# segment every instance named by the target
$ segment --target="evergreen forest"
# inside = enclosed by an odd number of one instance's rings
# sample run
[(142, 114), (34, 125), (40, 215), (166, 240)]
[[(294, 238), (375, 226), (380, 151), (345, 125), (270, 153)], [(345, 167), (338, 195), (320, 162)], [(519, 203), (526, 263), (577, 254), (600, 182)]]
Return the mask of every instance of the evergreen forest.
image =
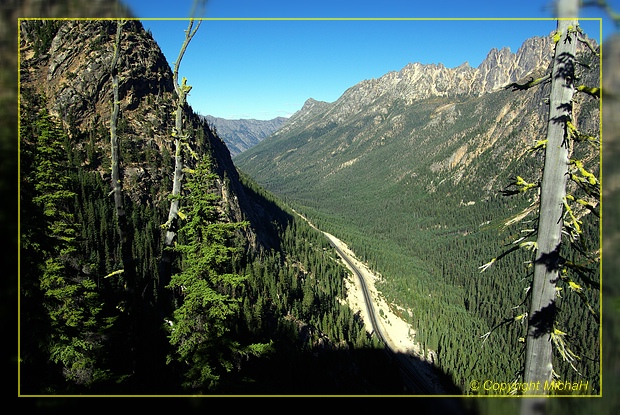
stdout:
[[(522, 380), (528, 306), (528, 290), (532, 277), (532, 238), (538, 218), (536, 208), (544, 158), (544, 139), (549, 83), (527, 90), (504, 89), (479, 96), (432, 97), (408, 104), (400, 100), (386, 102), (382, 96), (344, 122), (330, 122), (330, 114), (350, 103), (344, 97), (308, 115), (303, 126), (278, 133), (233, 158), (240, 169), (279, 196), (323, 230), (339, 237), (382, 278), (378, 288), (402, 317), (416, 330), (416, 338), (425, 349), (437, 352), (437, 366), (449, 376), (463, 394), (493, 394), (498, 392), (470, 390), (471, 380), (490, 379), (510, 383)], [(558, 380), (589, 383), (588, 395), (600, 393), (600, 225), (597, 202), (585, 202), (592, 194), (582, 186), (587, 177), (600, 177), (600, 141), (577, 138), (571, 145), (571, 160), (583, 160), (582, 171), (575, 162), (568, 192), (583, 201), (578, 219), (579, 237), (574, 240), (566, 233), (562, 255), (570, 266), (557, 288), (558, 319), (555, 324), (563, 340), (553, 358)], [(600, 103), (596, 98), (582, 93), (574, 98), (579, 117), (575, 128), (598, 138)], [(598, 86), (599, 58), (589, 51), (578, 56), (580, 83)], [(379, 122), (376, 115), (381, 108), (387, 108)], [(567, 208), (565, 222), (571, 222)], [(537, 72), (529, 80), (543, 75)]]
[[(20, 337), (19, 388), (22, 395), (408, 395), (399, 369), (377, 337), (365, 331), (363, 319), (346, 304), (345, 280), (351, 276), (321, 231), (337, 235), (381, 278), (378, 288), (397, 313), (414, 328), (423, 353), (435, 352), (434, 367), (452, 395), (496, 394), (494, 390), (472, 390), (471, 380), (518, 381), (522, 375), (526, 313), (533, 252), (531, 238), (545, 143), (531, 140), (542, 136), (547, 86), (525, 91), (502, 90), (480, 96), (433, 97), (413, 103), (378, 99), (387, 109), (381, 116), (360, 112), (342, 124), (327, 123), (273, 136), (232, 159), (220, 137), (178, 97), (191, 86), (174, 87), (170, 67), (135, 70), (139, 59), (163, 60), (139, 22), (131, 21), (120, 30), (115, 22), (28, 21), (21, 53), (33, 52), (20, 69)], [(598, 132), (600, 101), (583, 93), (576, 101), (579, 114), (571, 138), (572, 180), (564, 220), (572, 225), (562, 252), (564, 270), (557, 291), (558, 312), (554, 367), (558, 380), (589, 383), (589, 395), (600, 392), (600, 208), (592, 198), (600, 173)], [(91, 98), (74, 104), (80, 94), (48, 96), (37, 84), (37, 74), (58, 37), (78, 45), (71, 24), (80, 25), (91, 53), (109, 56), (121, 50), (120, 88), (114, 81), (115, 68)], [(598, 85), (599, 59), (581, 54), (581, 81)], [(119, 148), (110, 143), (111, 129), (103, 117), (116, 103), (122, 103), (116, 126)], [(66, 70), (58, 84), (63, 93), (82, 75)], [(173, 194), (178, 176), (183, 178), (182, 192)], [(169, 213), (176, 202), (180, 207), (173, 222)], [(315, 229), (293, 212), (299, 212), (321, 230)], [(123, 95), (112, 100), (112, 84)], [(121, 179), (113, 180), (115, 168), (120, 168)], [(166, 243), (172, 229), (175, 242)]]
[(257, 252), (250, 251), (239, 230), (249, 224), (224, 222), (216, 209), (217, 200), (208, 158), (201, 161), (187, 184), (188, 221), (180, 228), (173, 277), (168, 287), (168, 303), (163, 304), (152, 284), (157, 280), (162, 243), (161, 224), (166, 221), (163, 206), (138, 204), (126, 199), (127, 214), (132, 232), (136, 274), (135, 286), (131, 289), (120, 270), (123, 266), (113, 204), (108, 196), (108, 185), (98, 173), (82, 169), (81, 153), (75, 151), (57, 120), (29, 102), (29, 108), (22, 108), (22, 221), (21, 258), (21, 391), (25, 394), (180, 394), (193, 393), (236, 394), (291, 394), (401, 393), (402, 386), (395, 368), (389, 364), (380, 344), (367, 334), (360, 319), (341, 301), (346, 295), (342, 284), (347, 272), (321, 233), (311, 227), (246, 177), (243, 183), (270, 216), (265, 220), (279, 245)]
[[(167, 147), (159, 148), (152, 138), (155, 129), (172, 131), (174, 114), (161, 102), (148, 140), (138, 139), (127, 108), (120, 110), (116, 132), (119, 138), (118, 163), (110, 155), (110, 131), (97, 116), (88, 122), (88, 128), (79, 129), (76, 112), (68, 109), (63, 119), (48, 110), (50, 99), (31, 83), (32, 72), (22, 68), (20, 99), (20, 243), (19, 390), (22, 395), (136, 395), (369, 394), (402, 394), (405, 390), (396, 365), (390, 362), (382, 344), (365, 330), (359, 315), (347, 307), (344, 280), (349, 274), (321, 232), (317, 231), (249, 178), (226, 168), (227, 151), (215, 133), (187, 107), (182, 108), (193, 140), (185, 167), (183, 192), (171, 197), (174, 152)], [(31, 21), (23, 26), (39, 40), (33, 47), (36, 56), (43, 55), (66, 21)], [(112, 50), (116, 22), (79, 22), (100, 35), (93, 40), (99, 50)], [(164, 245), (169, 205), (176, 199), (181, 207), (174, 245)], [(130, 22), (117, 39), (151, 42), (138, 22)], [(123, 188), (121, 204), (114, 203), (110, 171), (119, 164)], [(229, 201), (230, 194), (252, 207), (238, 215)], [(154, 174), (146, 186), (135, 173), (135, 165)], [(150, 92), (143, 98), (146, 105), (154, 103)], [(133, 79), (120, 77), (127, 84)]]

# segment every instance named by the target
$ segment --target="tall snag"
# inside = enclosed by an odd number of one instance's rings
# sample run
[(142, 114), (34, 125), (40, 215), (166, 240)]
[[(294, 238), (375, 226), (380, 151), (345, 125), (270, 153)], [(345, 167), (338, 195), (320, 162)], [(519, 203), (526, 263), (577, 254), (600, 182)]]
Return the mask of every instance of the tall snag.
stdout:
[(111, 73), (113, 92), (113, 99), (110, 123), (111, 157), (111, 184), (116, 213), (118, 230), (120, 239), (123, 268), (110, 274), (123, 274), (126, 300), (126, 314), (127, 346), (129, 350), (128, 358), (131, 364), (131, 373), (136, 373), (142, 367), (140, 347), (140, 329), (143, 325), (143, 318), (138, 296), (136, 272), (132, 249), (133, 241), (133, 228), (128, 223), (123, 201), (123, 190), (119, 164), (119, 143), (117, 131), (120, 107), (119, 90), (119, 80), (118, 69), (121, 45), (122, 27), (128, 22), (124, 20), (117, 20), (117, 28), (114, 46), (114, 53), (111, 65)]
[[(527, 333), (519, 340), (525, 343), (525, 360), (523, 370), (523, 383), (532, 386), (522, 392), (529, 395), (546, 395), (552, 393), (553, 382), (559, 376), (553, 368), (554, 351), (582, 377), (575, 364), (582, 359), (568, 347), (569, 335), (561, 329), (567, 314), (564, 306), (568, 304), (561, 293), (578, 296), (569, 301), (579, 300), (596, 323), (600, 326), (600, 314), (596, 311), (591, 290), (601, 291), (596, 275), (600, 269), (600, 245), (594, 240), (588, 240), (584, 230), (600, 222), (600, 180), (586, 168), (586, 162), (600, 152), (600, 141), (596, 135), (584, 134), (577, 129), (577, 118), (573, 113), (574, 94), (581, 92), (593, 99), (600, 99), (601, 88), (575, 84), (582, 76), (576, 69), (577, 64), (589, 70), (587, 61), (577, 62), (577, 42), (583, 43), (594, 56), (600, 56), (578, 25), (578, 5), (576, 0), (559, 0), (557, 4), (558, 18), (557, 28), (553, 35), (555, 51), (550, 74), (523, 84), (513, 83), (505, 87), (515, 90), (523, 90), (551, 81), (549, 97), (549, 114), (546, 137), (532, 145), (530, 151), (544, 151), (544, 165), (540, 182), (529, 183), (519, 176), (503, 191), (504, 195), (526, 194), (531, 190), (540, 191), (530, 206), (507, 222), (506, 226), (518, 223), (531, 212), (538, 211), (538, 223), (534, 229), (521, 229), (528, 234), (513, 242), (512, 247), (480, 268), (483, 272), (501, 257), (521, 248), (534, 251), (532, 281), (525, 291), (523, 302), (513, 309), (519, 308), (529, 302), (529, 307), (518, 316), (506, 319), (481, 337), (486, 338), (498, 327), (518, 321), (527, 321)], [(540, 413), (545, 407), (545, 399), (540, 396), (523, 401), (522, 414)], [(576, 113), (581, 115), (586, 107), (581, 103)], [(592, 391), (598, 388), (599, 382), (593, 379)], [(590, 145), (594, 148), (584, 149), (581, 144)], [(517, 190), (506, 190), (513, 185)]]
[[(564, 207), (569, 164), (568, 133), (567, 126), (572, 118), (572, 101), (575, 89), (574, 82), (576, 46), (577, 10), (577, 0), (557, 2), (559, 17), (556, 34), (556, 44), (551, 83), (545, 159), (541, 188), (537, 246), (529, 316), (524, 373), (525, 382), (551, 381), (553, 372), (551, 335), (556, 315), (556, 283), (559, 278), (560, 260)], [(531, 393), (545, 393), (544, 388), (539, 388)]]
[(173, 79), (177, 96), (177, 104), (175, 114), (175, 126), (173, 130), (172, 135), (175, 141), (175, 165), (173, 181), (173, 187), (171, 195), (171, 202), (167, 221), (163, 226), (166, 230), (164, 241), (164, 248), (160, 268), (160, 276), (158, 286), (158, 300), (165, 308), (168, 303), (168, 292), (166, 288), (170, 281), (171, 275), (171, 266), (173, 254), (171, 248), (177, 233), (178, 226), (177, 222), (179, 209), (179, 203), (183, 177), (183, 145), (188, 146), (188, 142), (189, 135), (184, 132), (183, 127), (183, 114), (186, 103), (186, 99), (192, 87), (187, 85), (184, 77), (182, 81), (179, 85), (178, 73), (180, 64), (188, 45), (199, 28), (201, 21), (193, 29), (194, 21), (192, 18), (185, 32), (185, 38), (174, 66)]
[(122, 183), (120, 175), (119, 160), (119, 146), (117, 130), (120, 107), (119, 92), (118, 61), (119, 62), (122, 27), (127, 21), (117, 20), (117, 29), (114, 47), (114, 53), (111, 65), (111, 72), (113, 91), (113, 100), (110, 124), (111, 154), (111, 184), (118, 224), (118, 230), (121, 242), (121, 247), (123, 267), (123, 272), (125, 279), (127, 292), (131, 296), (134, 292), (136, 287), (135, 268), (132, 251), (132, 232), (127, 223), (126, 213), (123, 205)]

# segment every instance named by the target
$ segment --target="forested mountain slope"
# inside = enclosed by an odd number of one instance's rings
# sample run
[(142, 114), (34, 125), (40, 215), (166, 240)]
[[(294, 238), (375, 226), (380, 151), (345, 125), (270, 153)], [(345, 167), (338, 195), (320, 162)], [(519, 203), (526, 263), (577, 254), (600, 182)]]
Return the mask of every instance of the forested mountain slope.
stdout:
[(255, 145), (279, 129), (288, 119), (284, 117), (279, 117), (269, 120), (243, 119), (227, 119), (208, 115), (202, 116), (224, 141), (233, 157), (242, 152)]
[[(405, 393), (397, 369), (388, 363), (380, 345), (366, 333), (359, 318), (346, 304), (343, 280), (347, 272), (324, 237), (249, 179), (239, 175), (222, 140), (186, 105), (182, 107), (182, 145), (175, 147), (177, 91), (172, 72), (156, 43), (136, 19), (119, 25), (113, 20), (25, 20), (20, 22), (20, 391), (23, 395), (102, 394), (282, 394)], [(183, 154), (182, 192), (171, 198), (175, 155)], [(118, 163), (112, 160), (111, 124), (114, 104), (118, 104)], [(167, 220), (172, 201), (181, 203), (176, 222)], [(118, 209), (111, 195), (120, 186), (124, 208)], [(174, 244), (164, 245), (164, 236), (172, 229), (175, 233)], [(118, 75), (118, 100), (114, 100), (114, 72)], [(112, 184), (111, 173), (118, 167), (121, 179)], [(116, 53), (119, 60), (115, 72), (112, 63)]]
[[(491, 51), (479, 67), (409, 64), (401, 70), (352, 86), (333, 104), (311, 100), (274, 135), (233, 159), (240, 169), (308, 216), (320, 228), (341, 238), (385, 278), (378, 288), (411, 323), (426, 347), (438, 353), (439, 365), (465, 393), (478, 393), (467, 389), (470, 379), (518, 379), (525, 326), (517, 323), (525, 312), (529, 251), (523, 249), (502, 258), (491, 270), (481, 274), (480, 267), (498, 256), (534, 226), (535, 214), (525, 215), (537, 196), (533, 193), (505, 195), (519, 175), (526, 183), (538, 183), (542, 171), (543, 153), (531, 149), (544, 138), (548, 114), (549, 82), (534, 88), (514, 91), (504, 86), (541, 78), (549, 70), (554, 44), (551, 36), (530, 38), (515, 54), (506, 49)], [(571, 334), (571, 347), (583, 356), (576, 372), (558, 356), (557, 371), (561, 379), (590, 380), (590, 394), (599, 388), (599, 352), (598, 323), (567, 286), (563, 292), (561, 321), (557, 324)], [(575, 96), (575, 115), (577, 129), (599, 135), (599, 101), (585, 93)], [(599, 86), (599, 59), (582, 44), (577, 71), (580, 84)], [(595, 174), (599, 173), (597, 146), (574, 146), (572, 157), (583, 160)], [(595, 215), (583, 215), (586, 242), (596, 251), (600, 232)], [(598, 304), (598, 290), (592, 288), (587, 294), (592, 304)], [(509, 226), (507, 222), (523, 213), (526, 221)], [(591, 277), (598, 281), (598, 266), (594, 264)], [(501, 324), (487, 339), (482, 335)]]

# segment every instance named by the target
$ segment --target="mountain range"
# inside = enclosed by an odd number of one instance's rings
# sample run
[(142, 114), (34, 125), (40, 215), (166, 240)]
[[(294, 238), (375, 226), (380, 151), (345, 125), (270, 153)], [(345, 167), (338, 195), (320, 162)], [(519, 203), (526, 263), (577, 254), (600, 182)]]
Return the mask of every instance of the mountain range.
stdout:
[(247, 149), (255, 145), (279, 129), (288, 119), (284, 117), (279, 117), (269, 120), (243, 119), (228, 119), (207, 115), (203, 117), (216, 133), (222, 137), (233, 157)]
[[(528, 90), (509, 87), (544, 77), (550, 70), (554, 44), (551, 35), (527, 39), (515, 54), (506, 48), (491, 50), (477, 69), (465, 64), (450, 69), (443, 65), (411, 63), (400, 70), (352, 86), (331, 104), (310, 99), (273, 135), (233, 158), (239, 169), (304, 214), (320, 228), (341, 238), (382, 277), (378, 288), (419, 331), (416, 338), (430, 350), (438, 351), (440, 366), (454, 375), (465, 388), (466, 378), (518, 371), (515, 362), (482, 350), (475, 370), (473, 361), (463, 357), (462, 350), (479, 350), (481, 336), (513, 313), (526, 312), (521, 294), (526, 287), (528, 252), (519, 252), (505, 258), (492, 274), (480, 274), (480, 267), (501, 254), (503, 247), (520, 238), (524, 229), (535, 226), (535, 195), (505, 196), (507, 187), (519, 177), (531, 184), (540, 182), (545, 153), (531, 149), (545, 138), (549, 107), (549, 81)], [(574, 115), (577, 129), (599, 135), (599, 102), (584, 93), (574, 97)], [(599, 85), (599, 59), (582, 44), (578, 54), (579, 84)], [(523, 335), (520, 327), (514, 327), (493, 338), (493, 350), (514, 349)], [(597, 175), (600, 171), (598, 148), (574, 146), (572, 157), (581, 158)], [(586, 215), (589, 239), (595, 247), (598, 243), (598, 226), (594, 217)], [(583, 316), (584, 327), (573, 328), (581, 333), (591, 332), (593, 322)], [(597, 383), (597, 365), (584, 368)], [(578, 347), (593, 351), (588, 335)], [(581, 314), (572, 299), (564, 306)], [(494, 370), (481, 361), (495, 361)]]
[[(325, 195), (330, 186), (345, 182), (348, 188), (358, 186), (363, 193), (368, 177), (386, 184), (383, 190), (412, 182), (433, 193), (439, 185), (446, 187), (470, 183), (486, 192), (483, 198), (496, 194), (502, 183), (497, 176), (503, 173), (511, 163), (522, 162), (534, 140), (544, 135), (548, 83), (540, 89), (515, 93), (504, 88), (510, 84), (540, 77), (549, 70), (553, 49), (551, 37), (530, 37), (514, 54), (507, 48), (491, 50), (485, 60), (475, 69), (465, 63), (453, 69), (441, 65), (410, 63), (399, 71), (390, 72), (379, 78), (363, 81), (347, 89), (339, 99), (332, 103), (316, 101), (312, 98), (267, 140), (234, 158), (235, 164), (269, 189), (290, 197), (305, 197)], [(587, 112), (577, 120), (585, 130), (597, 129), (598, 116), (590, 114), (597, 106), (585, 100)], [(584, 75), (584, 81), (598, 82), (596, 65)], [(489, 168), (493, 176), (480, 177), (479, 171), (487, 172)]]
[[(32, 219), (23, 224), (22, 283), (23, 363), (22, 378), (29, 392), (112, 393), (277, 393), (404, 393), (380, 346), (346, 305), (345, 270), (324, 236), (297, 217), (291, 206), (320, 228), (345, 241), (381, 277), (377, 285), (395, 312), (409, 322), (424, 354), (433, 351), (433, 369), (441, 373), (449, 390), (467, 394), (469, 379), (499, 378), (519, 372), (519, 360), (506, 350), (521, 350), (522, 325), (508, 325), (483, 348), (480, 337), (504, 319), (512, 320), (522, 309), (527, 251), (503, 260), (492, 277), (480, 276), (479, 267), (519, 236), (522, 228), (506, 225), (511, 217), (526, 216), (534, 197), (505, 197), (502, 190), (518, 175), (533, 183), (540, 179), (542, 154), (530, 149), (544, 135), (548, 106), (549, 83), (524, 91), (506, 90), (505, 85), (539, 77), (549, 70), (553, 46), (550, 36), (528, 39), (517, 53), (495, 48), (478, 67), (410, 64), (399, 70), (352, 86), (334, 103), (311, 100), (263, 140), (233, 157), (219, 128), (186, 106), (182, 110), (188, 137), (192, 137), (175, 149), (176, 91), (171, 70), (155, 40), (133, 19), (123, 25), (119, 77), (121, 182), (133, 244), (137, 281), (128, 291), (119, 251), (122, 242), (110, 199), (110, 116), (113, 100), (110, 66), (115, 49), (116, 22), (104, 20), (20, 21), (20, 83), (22, 167), (22, 217)], [(214, 258), (225, 276), (243, 274), (242, 286), (215, 285), (214, 290), (239, 306), (219, 338), (199, 337), (209, 312), (198, 307), (185, 313), (184, 304), (206, 292), (160, 281), (162, 257), (168, 251), (160, 245), (170, 203), (175, 155), (184, 151), (183, 178), (192, 177), (206, 159), (209, 180), (194, 195), (186, 188), (178, 198), (202, 196), (213, 203), (214, 212), (201, 213), (198, 203), (181, 205), (180, 224), (189, 223), (204, 214), (213, 230), (240, 225), (231, 238), (208, 232), (193, 248), (228, 243), (230, 257), (212, 251), (192, 263), (187, 241), (201, 233), (191, 229), (180, 235), (174, 269), (179, 275)], [(557, 324), (575, 335), (574, 349), (591, 356), (597, 354), (598, 329), (567, 289), (562, 293), (564, 314)], [(582, 131), (599, 131), (599, 102), (584, 94), (575, 97), (575, 126)], [(48, 188), (67, 187), (54, 209), (38, 207), (46, 188), (35, 181), (52, 170), (61, 176)], [(599, 85), (599, 61), (584, 48), (580, 53), (579, 82)], [(58, 210), (75, 219), (78, 238), (54, 238), (55, 224), (44, 219)], [(105, 318), (53, 314), (64, 304), (74, 304), (77, 311), (92, 297)], [(173, 328), (185, 317), (194, 325), (184, 349), (173, 345)], [(592, 392), (599, 389), (597, 358), (581, 361), (578, 375), (591, 380)], [(574, 153), (597, 173), (597, 149), (574, 149)], [(597, 224), (584, 213), (582, 227), (596, 249)], [(45, 169), (47, 145), (54, 146), (59, 169)], [(50, 289), (55, 261), (60, 261), (68, 276), (52, 280), (61, 288)], [(570, 381), (578, 377), (559, 362), (557, 372)], [(210, 270), (187, 282), (208, 285)], [(195, 353), (190, 360), (174, 358), (188, 349)], [(78, 245), (74, 250), (62, 250), (68, 239)], [(240, 347), (228, 361), (219, 361), (233, 348)], [(211, 364), (218, 381), (206, 382), (210, 375)], [(156, 295), (169, 289), (172, 299)], [(38, 146), (47, 136), (58, 140)], [(588, 291), (587, 296), (596, 305), (596, 295)]]

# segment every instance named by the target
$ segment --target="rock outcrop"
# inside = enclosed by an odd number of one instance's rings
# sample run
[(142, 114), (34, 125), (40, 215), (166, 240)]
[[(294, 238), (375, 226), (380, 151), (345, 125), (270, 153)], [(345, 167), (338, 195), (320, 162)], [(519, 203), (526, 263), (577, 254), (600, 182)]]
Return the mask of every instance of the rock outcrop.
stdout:
[[(112, 84), (110, 67), (115, 45), (116, 20), (25, 20), (20, 23), (20, 72), (22, 105), (44, 107), (61, 121), (84, 168), (98, 173), (109, 182), (110, 118), (112, 103)], [(120, 115), (118, 129), (121, 151), (123, 189), (134, 202), (164, 207), (169, 203), (166, 196), (172, 190), (166, 184), (172, 174), (175, 150), (172, 134), (175, 121), (176, 97), (172, 72), (159, 46), (138, 20), (127, 20), (122, 29), (119, 77)], [(222, 209), (231, 221), (241, 221), (253, 216), (252, 210), (226, 145), (190, 107), (185, 106), (185, 130), (191, 135), (188, 141), (191, 151), (185, 158), (186, 165), (191, 168), (202, 155), (210, 157), (213, 170), (218, 175), (217, 185), (222, 198)], [(257, 236), (250, 232), (247, 236), (253, 245)], [(190, 157), (191, 152), (197, 157)]]

